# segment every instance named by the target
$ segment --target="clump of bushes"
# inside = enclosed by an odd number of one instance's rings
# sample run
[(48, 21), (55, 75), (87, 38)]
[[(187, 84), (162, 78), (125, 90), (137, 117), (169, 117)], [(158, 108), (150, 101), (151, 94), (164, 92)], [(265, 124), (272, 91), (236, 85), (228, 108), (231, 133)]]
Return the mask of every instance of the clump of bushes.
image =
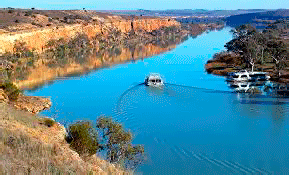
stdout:
[(81, 155), (89, 153), (91, 155), (101, 151), (103, 156), (104, 154), (107, 160), (112, 163), (116, 163), (120, 165), (126, 169), (133, 169), (135, 168), (144, 161), (144, 147), (141, 145), (134, 145), (130, 142), (132, 142), (133, 136), (130, 131), (126, 131), (122, 125), (114, 121), (110, 118), (106, 117), (99, 117), (94, 127), (90, 121), (84, 121), (78, 122), (69, 126), (68, 131), (68, 135), (66, 139), (72, 148)]
[(47, 58), (51, 60), (51, 64), (52, 63), (58, 66), (63, 66), (70, 63), (72, 61), (82, 64), (86, 62), (87, 62), (87, 58), (88, 56), (91, 52), (90, 51), (92, 50), (92, 46), (89, 39), (87, 35), (79, 33), (75, 37), (68, 41), (63, 38), (61, 38), (57, 40), (49, 40), (46, 45), (46, 49), (45, 53)]
[(29, 50), (26, 44), (27, 44), (26, 42), (22, 41), (18, 40), (20, 41), (16, 41), (14, 45), (14, 55), (16, 58), (29, 57), (34, 57), (34, 55), (33, 50)]
[(21, 91), (16, 85), (11, 82), (5, 82), (1, 84), (0, 83), (0, 88), (2, 88), (7, 95), (9, 99), (9, 100), (13, 101), (17, 100), (21, 92)]
[(50, 118), (43, 118), (42, 120), (44, 125), (48, 126), (46, 127), (51, 127), (56, 123), (54, 119)]
[(30, 10), (28, 11), (26, 11), (24, 15), (25, 16), (32, 16), (33, 12)]
[(8, 7), (8, 13), (13, 13), (14, 12), (14, 8)]
[(90, 155), (96, 154), (96, 152), (100, 149), (97, 137), (97, 133), (90, 122), (86, 121), (80, 121), (82, 122), (78, 122), (69, 126), (69, 135), (67, 139), (66, 139), (69, 143), (70, 141), (70, 147), (76, 151), (81, 155), (87, 154)]

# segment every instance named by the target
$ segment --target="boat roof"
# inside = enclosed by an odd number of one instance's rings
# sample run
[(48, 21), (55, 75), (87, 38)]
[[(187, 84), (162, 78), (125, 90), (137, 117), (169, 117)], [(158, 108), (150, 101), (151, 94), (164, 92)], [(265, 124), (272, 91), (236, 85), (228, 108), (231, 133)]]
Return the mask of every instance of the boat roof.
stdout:
[(255, 74), (267, 74), (267, 72), (250, 72), (248, 73)]
[(230, 75), (234, 75), (247, 74), (252, 74), (250, 75), (255, 74), (261, 74), (265, 75), (268, 73), (266, 72), (249, 72), (245, 70), (242, 70), (238, 72), (231, 72), (227, 74)]
[(149, 78), (160, 78), (161, 80), (161, 75), (158, 73), (151, 73), (146, 77)]

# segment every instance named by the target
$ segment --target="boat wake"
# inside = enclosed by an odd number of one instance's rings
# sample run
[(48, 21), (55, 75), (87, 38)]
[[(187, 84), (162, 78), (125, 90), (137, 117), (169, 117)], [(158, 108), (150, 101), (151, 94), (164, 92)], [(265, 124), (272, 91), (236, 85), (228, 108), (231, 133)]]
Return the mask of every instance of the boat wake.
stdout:
[(165, 148), (169, 149), (171, 153), (173, 153), (176, 157), (177, 158), (183, 161), (188, 161), (188, 159), (194, 159), (198, 161), (201, 161), (205, 163), (208, 163), (214, 166), (217, 166), (234, 174), (260, 174), (265, 175), (272, 174), (272, 172), (267, 171), (261, 168), (257, 168), (251, 167), (246, 166), (234, 161), (223, 160), (219, 160), (211, 157), (203, 153), (197, 153), (189, 150), (185, 148), (182, 148), (178, 146), (169, 144), (166, 140), (163, 140), (156, 137), (154, 137), (154, 141), (158, 144), (159, 144), (164, 148)]

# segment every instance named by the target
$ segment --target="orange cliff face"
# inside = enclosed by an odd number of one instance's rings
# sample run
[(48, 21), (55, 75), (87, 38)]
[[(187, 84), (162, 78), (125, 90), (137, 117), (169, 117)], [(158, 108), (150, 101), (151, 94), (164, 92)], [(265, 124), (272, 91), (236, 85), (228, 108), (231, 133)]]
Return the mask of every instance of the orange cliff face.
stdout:
[(125, 19), (118, 16), (109, 16), (109, 18), (104, 21), (97, 21), (93, 23), (67, 25), (63, 26), (55, 27), (47, 27), (39, 29), (33, 29), (28, 31), (24, 31), (5, 33), (0, 34), (0, 54), (8, 52), (12, 53), (14, 46), (17, 41), (25, 42), (27, 48), (31, 50), (33, 49), (39, 53), (43, 52), (45, 46), (49, 40), (62, 38), (68, 41), (79, 33), (82, 33), (86, 35), (90, 38), (94, 37), (97, 34), (108, 28), (115, 28), (119, 30), (123, 33), (129, 33), (132, 29), (135, 31), (141, 30), (150, 32), (150, 31), (159, 29), (163, 27), (180, 26), (180, 23), (174, 20), (167, 18), (139, 18), (131, 20), (132, 19)]
[(128, 20), (123, 20), (111, 19), (114, 26), (120, 30), (121, 32), (126, 33), (130, 32), (132, 29), (133, 26), (134, 31), (142, 30), (145, 31), (150, 32), (154, 30), (157, 30), (163, 27), (178, 26), (178, 28), (181, 24), (178, 22), (174, 20), (172, 20), (168, 18), (138, 18), (140, 19)]
[(104, 66), (127, 62), (126, 61), (143, 59), (172, 49), (176, 47), (176, 44), (173, 44), (165, 48), (151, 44), (146, 45), (138, 47), (133, 52), (128, 48), (122, 48), (119, 55), (112, 56), (108, 53), (104, 52), (101, 56), (97, 56), (93, 54), (86, 58), (85, 63), (81, 64), (74, 61), (68, 64), (63, 67), (50, 67), (44, 63), (41, 59), (37, 62), (35, 67), (28, 70), (28, 76), (23, 80), (18, 80), (17, 85), (22, 89), (27, 88), (27, 89), (35, 87), (45, 83), (45, 82), (53, 80), (57, 77), (64, 77), (73, 74), (82, 74), (90, 71), (97, 68)]
[(88, 25), (86, 26), (81, 24), (77, 24), (75, 25), (71, 25), (60, 27), (55, 27), (35, 30), (24, 32), (20, 32), (8, 33), (0, 35), (0, 53), (10, 52), (11, 54), (13, 51), (14, 46), (16, 42), (17, 41), (21, 41), (26, 43), (27, 48), (31, 50), (34, 49), (39, 53), (41, 53), (49, 40), (63, 38), (67, 40), (77, 35), (75, 34), (81, 33), (85, 33), (89, 36), (91, 37), (100, 32), (101, 31), (100, 26), (96, 25)]

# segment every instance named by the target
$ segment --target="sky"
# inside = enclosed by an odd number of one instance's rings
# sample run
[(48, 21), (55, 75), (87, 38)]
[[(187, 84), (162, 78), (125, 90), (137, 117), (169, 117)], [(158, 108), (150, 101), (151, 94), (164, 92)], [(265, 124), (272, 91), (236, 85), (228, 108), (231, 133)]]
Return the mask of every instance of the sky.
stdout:
[(34, 7), (38, 9), (51, 9), (55, 10), (60, 9), (80, 9), (85, 8), (89, 10), (134, 10), (141, 9), (154, 10), (177, 9), (197, 9), (220, 10), (250, 9), (272, 9), (289, 8), (289, 0), (78, 0), (74, 1), (70, 0), (10, 0), (0, 0), (0, 7), (3, 8), (7, 7), (20, 8), (29, 8)]

